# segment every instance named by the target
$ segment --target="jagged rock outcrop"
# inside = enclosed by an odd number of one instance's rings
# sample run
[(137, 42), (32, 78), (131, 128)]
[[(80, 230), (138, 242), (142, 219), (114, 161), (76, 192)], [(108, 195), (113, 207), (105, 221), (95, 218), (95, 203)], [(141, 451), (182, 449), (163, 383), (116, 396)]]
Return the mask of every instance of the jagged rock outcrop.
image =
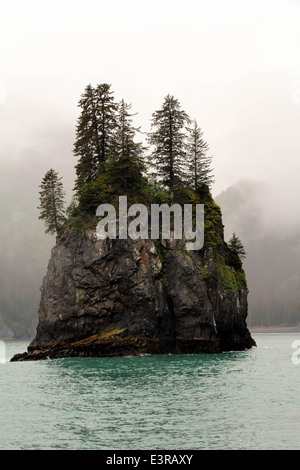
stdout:
[(83, 233), (64, 234), (52, 250), (47, 272), (42, 284), (37, 334), (25, 353), (15, 355), (12, 361), (79, 356), (104, 356), (175, 353), (217, 353), (222, 351), (247, 349), (255, 345), (246, 325), (248, 292), (243, 272), (230, 265), (227, 246), (222, 238), (223, 226), (219, 224), (219, 243), (205, 245), (201, 251), (185, 251), (185, 240), (162, 241), (150, 240), (98, 240), (94, 229), (87, 230)]

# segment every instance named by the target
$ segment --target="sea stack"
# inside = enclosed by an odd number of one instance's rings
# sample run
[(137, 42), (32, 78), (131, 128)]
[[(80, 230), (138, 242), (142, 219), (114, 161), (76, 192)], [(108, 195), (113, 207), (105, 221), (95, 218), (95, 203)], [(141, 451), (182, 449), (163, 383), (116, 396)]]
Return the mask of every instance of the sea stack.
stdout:
[(67, 226), (61, 231), (52, 250), (47, 272), (42, 284), (37, 331), (26, 352), (15, 355), (11, 361), (37, 360), (49, 358), (115, 356), (150, 354), (183, 354), (216, 353), (249, 349), (256, 345), (246, 325), (248, 288), (241, 262), (224, 240), (221, 212), (208, 191), (203, 199), (205, 210), (205, 242), (202, 250), (186, 251), (184, 240), (120, 239), (98, 239), (94, 227), (78, 231), (72, 230)]

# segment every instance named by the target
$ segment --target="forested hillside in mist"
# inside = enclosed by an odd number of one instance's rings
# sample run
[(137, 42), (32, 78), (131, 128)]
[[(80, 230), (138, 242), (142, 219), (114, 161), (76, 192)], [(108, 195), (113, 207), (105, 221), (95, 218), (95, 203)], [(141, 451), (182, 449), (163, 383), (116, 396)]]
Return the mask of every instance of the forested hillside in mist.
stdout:
[[(42, 222), (37, 220), (38, 212), (36, 208), (38, 200), (36, 193), (36, 189), (32, 183), (32, 175), (28, 175), (20, 168), (16, 168), (15, 172), (1, 171), (0, 208), (2, 221), (0, 229), (0, 339), (12, 338), (16, 339), (32, 337), (35, 333), (38, 317), (38, 307), (40, 296), (40, 288), (46, 271), (51, 249), (55, 241), (54, 237), (44, 234)], [(15, 191), (10, 190), (15, 183)]]
[(248, 325), (253, 326), (296, 325), (300, 322), (300, 225), (295, 214), (295, 209), (287, 200), (287, 196), (282, 192), (263, 183), (250, 181), (240, 181), (216, 197), (216, 202), (221, 206), (226, 240), (234, 230), (243, 242), (247, 255), (244, 265), (249, 289), (249, 308)]
[(17, 338), (30, 337), (34, 334), (37, 320), (37, 310), (40, 294), (39, 290), (45, 271), (45, 263), (46, 253), (49, 257), (49, 251), (46, 249), (40, 258), (32, 256), (34, 249), (29, 253), (28, 246), (23, 253), (17, 253), (10, 255), (3, 253), (0, 257), (0, 262), (1, 266), (0, 271), (1, 275), (0, 296), (0, 332), (3, 331), (6, 338)]
[(24, 226), (24, 230), (18, 230), (17, 222), (12, 234), (1, 234), (0, 257), (0, 333), (7, 338), (16, 338), (31, 337), (35, 332), (38, 316), (37, 314), (40, 297), (40, 287), (46, 271), (48, 260), (50, 256), (50, 248), (54, 242), (53, 237), (47, 236), (41, 231), (41, 227), (37, 227), (38, 224), (33, 224), (31, 233), (29, 227)]

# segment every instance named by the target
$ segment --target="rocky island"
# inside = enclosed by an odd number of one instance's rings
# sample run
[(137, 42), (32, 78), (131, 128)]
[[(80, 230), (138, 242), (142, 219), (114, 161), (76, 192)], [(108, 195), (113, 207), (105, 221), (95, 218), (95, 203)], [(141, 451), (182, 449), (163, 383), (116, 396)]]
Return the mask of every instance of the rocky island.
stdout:
[[(88, 160), (88, 154), (79, 149), (79, 136), (77, 142), (77, 153), (82, 153), (77, 169), (77, 200), (59, 226), (56, 219), (48, 228), (57, 232), (56, 244), (52, 250), (47, 272), (42, 284), (37, 331), (26, 352), (15, 355), (11, 361), (18, 361), (75, 357), (139, 355), (144, 354), (178, 354), (219, 353), (225, 351), (248, 349), (255, 345), (246, 324), (248, 290), (240, 256), (234, 245), (224, 241), (221, 211), (212, 198), (209, 188), (209, 179), (196, 181), (194, 187), (184, 184), (174, 177), (174, 143), (173, 148), (172, 172), (161, 183), (152, 185), (144, 177), (138, 166), (137, 156), (141, 150), (135, 143), (128, 148), (129, 139), (127, 134), (127, 148), (121, 150), (118, 156), (98, 160), (98, 173), (92, 178), (83, 178), (88, 170), (95, 167)], [(171, 232), (171, 239), (129, 239), (99, 239), (96, 235), (96, 224), (95, 209), (101, 200), (113, 203), (118, 194), (126, 194), (134, 202), (139, 198), (144, 204), (159, 203), (200, 203), (204, 205), (204, 246), (199, 250), (186, 250), (185, 239), (175, 239)], [(174, 109), (178, 109), (178, 103), (173, 103)]]
[(251, 348), (255, 344), (246, 326), (248, 292), (244, 273), (223, 239), (223, 228), (218, 207), (211, 200), (207, 207), (207, 217), (214, 217), (219, 226), (214, 228), (215, 232), (207, 232), (208, 236), (214, 235), (219, 242), (215, 244), (209, 242), (199, 251), (185, 251), (183, 240), (98, 240), (94, 229), (87, 229), (84, 234), (70, 233), (57, 238), (57, 244), (53, 249), (41, 290), (41, 300), (39, 310), (39, 322), (36, 336), (29, 346), (26, 353), (14, 356), (14, 360), (27, 360), (76, 356), (105, 356), (151, 354), (210, 353)]

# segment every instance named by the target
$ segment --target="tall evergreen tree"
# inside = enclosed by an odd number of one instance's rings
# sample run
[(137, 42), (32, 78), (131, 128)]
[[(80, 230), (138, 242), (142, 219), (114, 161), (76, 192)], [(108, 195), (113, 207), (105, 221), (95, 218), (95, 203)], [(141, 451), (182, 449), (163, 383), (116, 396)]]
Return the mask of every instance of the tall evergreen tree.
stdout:
[(131, 156), (140, 155), (142, 151), (142, 144), (134, 141), (137, 132), (140, 132), (140, 128), (133, 127), (133, 121), (132, 117), (138, 113), (131, 114), (130, 112), (132, 105), (126, 103), (123, 98), (118, 105), (117, 124), (116, 128), (115, 141), (115, 149), (118, 156), (124, 156), (126, 155)]
[(196, 120), (194, 120), (192, 126), (189, 130), (189, 134), (187, 142), (188, 179), (194, 190), (198, 189), (201, 183), (205, 184), (210, 188), (214, 181), (213, 179), (211, 165), (212, 157), (208, 156), (207, 152), (209, 149), (209, 145), (204, 141), (203, 136), (203, 131), (199, 128)]
[(103, 170), (105, 163), (111, 154), (116, 123), (116, 119), (117, 103), (114, 102), (113, 94), (110, 90), (110, 85), (106, 84), (101, 84), (94, 88), (90, 85), (87, 86), (79, 102), (79, 106), (82, 110), (77, 124), (76, 133), (76, 140), (74, 146), (74, 153), (78, 158), (78, 162), (76, 166), (76, 172), (77, 176), (75, 188), (80, 189), (83, 184), (94, 181)]
[(246, 257), (246, 253), (243, 245), (240, 239), (234, 232), (228, 243), (228, 245), (231, 251), (237, 255), (241, 260), (244, 260)]
[(142, 143), (135, 142), (136, 133), (141, 129), (134, 127), (132, 118), (135, 114), (130, 114), (131, 104), (128, 104), (122, 99), (118, 106), (117, 124), (115, 136), (113, 157), (110, 162), (108, 174), (108, 180), (112, 187), (112, 191), (121, 194), (133, 193), (139, 191), (144, 181), (143, 173), (145, 166), (143, 159), (143, 155), (144, 149)]
[(77, 176), (76, 185), (76, 189), (79, 189), (83, 184), (91, 181), (96, 177), (98, 172), (97, 161), (97, 157), (100, 153), (99, 136), (97, 117), (97, 100), (95, 90), (91, 85), (88, 85), (82, 95), (78, 105), (82, 109), (81, 114), (77, 122), (76, 135), (76, 140), (74, 144), (74, 153), (78, 158), (78, 162), (75, 168)]
[(116, 119), (117, 119), (116, 115), (118, 108), (118, 104), (114, 101), (113, 94), (110, 90), (111, 85), (105, 84), (101, 84), (96, 87), (97, 101), (97, 108), (98, 110), (97, 117), (99, 125), (99, 129), (100, 133), (99, 138), (99, 157), (98, 155), (99, 164), (106, 162), (110, 155), (113, 150), (114, 144), (114, 136), (117, 123)]
[(61, 226), (64, 223), (65, 219), (64, 198), (65, 194), (63, 190), (62, 178), (59, 178), (58, 174), (55, 170), (51, 169), (45, 174), (40, 186), (41, 190), (39, 193), (40, 197), (40, 206), (37, 208), (40, 209), (40, 214), (39, 219), (43, 219), (45, 221), (46, 229), (46, 233), (58, 233)]
[(177, 183), (181, 181), (184, 175), (184, 163), (186, 151), (185, 146), (186, 133), (185, 132), (186, 127), (190, 122), (188, 115), (182, 110), (179, 101), (170, 95), (166, 95), (163, 105), (161, 109), (153, 113), (152, 118), (152, 130), (149, 134), (149, 143), (155, 147), (151, 156), (156, 165), (158, 175), (162, 180), (162, 182), (172, 190)]

